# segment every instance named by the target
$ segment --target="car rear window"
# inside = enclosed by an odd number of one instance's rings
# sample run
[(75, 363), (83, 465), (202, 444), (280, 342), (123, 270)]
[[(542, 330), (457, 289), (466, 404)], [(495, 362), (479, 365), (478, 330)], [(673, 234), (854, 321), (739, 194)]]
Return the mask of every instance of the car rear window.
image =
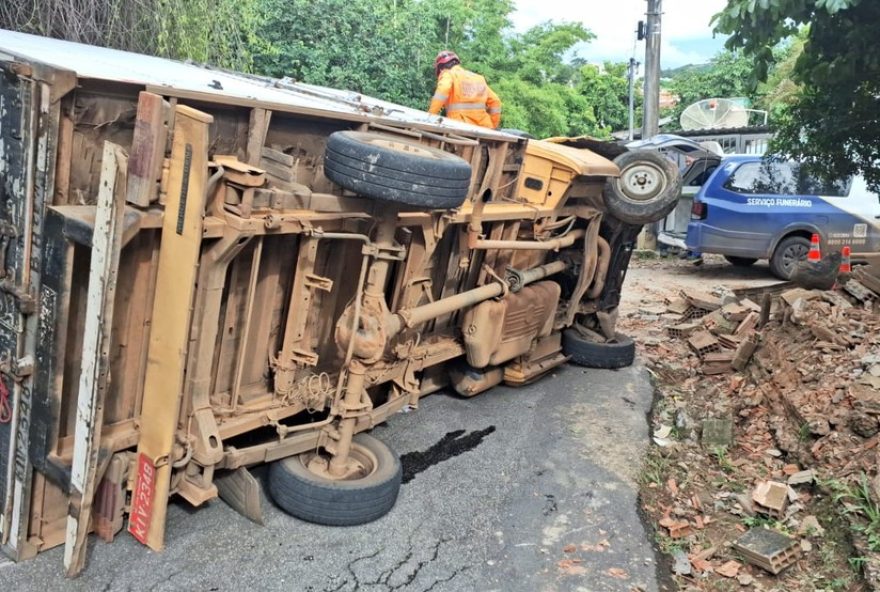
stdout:
[(815, 195), (831, 197), (847, 197), (850, 192), (853, 180), (851, 176), (844, 179), (836, 180), (831, 180), (825, 179), (819, 176), (810, 174), (802, 168), (800, 172), (800, 194), (805, 195)]
[(770, 162), (748, 162), (737, 168), (724, 185), (728, 189), (741, 193), (751, 194), (797, 195), (797, 176), (788, 163)]
[(845, 197), (849, 195), (853, 177), (839, 180), (828, 180), (810, 173), (796, 163), (784, 162), (763, 161), (745, 163), (738, 167), (725, 183), (724, 187), (733, 191), (746, 194), (795, 195), (818, 195), (830, 197)]

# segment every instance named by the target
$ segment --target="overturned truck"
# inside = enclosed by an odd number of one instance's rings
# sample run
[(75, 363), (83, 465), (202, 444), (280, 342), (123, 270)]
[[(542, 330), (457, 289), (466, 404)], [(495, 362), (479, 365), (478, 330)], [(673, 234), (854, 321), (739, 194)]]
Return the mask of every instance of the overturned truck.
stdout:
[(633, 342), (614, 331), (616, 309), (634, 240), (643, 224), (663, 218), (676, 203), (681, 182), (674, 166), (655, 153), (630, 152), (584, 138), (537, 141), (455, 122), (349, 92), (252, 76), (0, 30), (0, 506), (2, 551), (18, 561), (63, 543), (66, 573), (81, 571), (89, 532), (111, 541), (123, 528), (152, 549), (162, 550), (168, 498), (178, 496), (195, 507), (219, 496), (252, 517), (259, 491), (247, 467), (270, 462), (269, 493), (278, 505), (299, 518), (324, 524), (352, 525), (376, 519), (393, 508), (402, 470), (394, 452), (366, 432), (393, 414), (444, 387), (468, 398), (499, 384), (525, 385), (568, 360), (589, 366), (616, 367), (632, 363)]

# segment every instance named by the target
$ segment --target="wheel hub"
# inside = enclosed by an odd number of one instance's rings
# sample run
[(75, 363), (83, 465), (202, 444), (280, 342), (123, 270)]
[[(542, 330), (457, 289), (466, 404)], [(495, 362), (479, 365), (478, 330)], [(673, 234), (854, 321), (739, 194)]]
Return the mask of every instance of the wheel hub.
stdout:
[(649, 164), (638, 164), (629, 168), (623, 172), (621, 180), (622, 188), (627, 196), (636, 201), (647, 201), (657, 196), (664, 189), (663, 174), (654, 167)]
[(341, 471), (330, 471), (330, 465), (331, 455), (322, 451), (306, 453), (299, 456), (300, 462), (312, 473), (327, 480), (341, 481), (358, 480), (366, 477), (373, 473), (378, 465), (378, 461), (369, 451), (362, 447), (353, 445), (348, 457)]

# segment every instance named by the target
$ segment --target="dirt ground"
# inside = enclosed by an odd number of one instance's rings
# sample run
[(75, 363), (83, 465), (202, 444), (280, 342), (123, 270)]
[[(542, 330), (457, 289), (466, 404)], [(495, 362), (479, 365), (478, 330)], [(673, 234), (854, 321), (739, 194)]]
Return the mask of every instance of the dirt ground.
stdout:
[(690, 262), (675, 257), (661, 258), (634, 258), (628, 271), (621, 304), (621, 315), (626, 316), (647, 308), (651, 309), (664, 304), (664, 298), (675, 297), (682, 288), (693, 288), (705, 291), (710, 291), (717, 286), (724, 286), (730, 289), (762, 287), (776, 284), (780, 281), (772, 275), (766, 261), (761, 261), (749, 267), (737, 267), (730, 264), (720, 256), (706, 255), (701, 265), (697, 266)]
[[(880, 499), (877, 475), (878, 420), (872, 407), (880, 374), (877, 310), (841, 291), (797, 291), (773, 278), (766, 263), (744, 268), (731, 266), (720, 257), (707, 257), (701, 266), (677, 259), (636, 258), (628, 273), (618, 327), (636, 338), (640, 358), (652, 374), (656, 394), (650, 421), (654, 443), (641, 473), (640, 506), (680, 590), (850, 591), (876, 589), (876, 552), (880, 547)], [(745, 534), (776, 537), (757, 552), (782, 571), (776, 576), (756, 565), (744, 548), (735, 545)], [(705, 332), (704, 338), (716, 342), (709, 351), (698, 350), (677, 328)], [(740, 371), (729, 367), (747, 338), (757, 345)], [(701, 318), (692, 318), (693, 302), (681, 298), (682, 290), (707, 304)], [(755, 330), (765, 291), (769, 321)], [(738, 316), (733, 324), (720, 306)]]

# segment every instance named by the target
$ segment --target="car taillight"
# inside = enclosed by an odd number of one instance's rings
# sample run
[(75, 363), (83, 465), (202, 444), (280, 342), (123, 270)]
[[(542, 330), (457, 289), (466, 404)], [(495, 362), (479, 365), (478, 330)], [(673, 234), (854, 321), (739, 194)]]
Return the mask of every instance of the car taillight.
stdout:
[(696, 220), (702, 220), (706, 218), (708, 210), (707, 204), (700, 202), (694, 202), (692, 205), (691, 219)]

